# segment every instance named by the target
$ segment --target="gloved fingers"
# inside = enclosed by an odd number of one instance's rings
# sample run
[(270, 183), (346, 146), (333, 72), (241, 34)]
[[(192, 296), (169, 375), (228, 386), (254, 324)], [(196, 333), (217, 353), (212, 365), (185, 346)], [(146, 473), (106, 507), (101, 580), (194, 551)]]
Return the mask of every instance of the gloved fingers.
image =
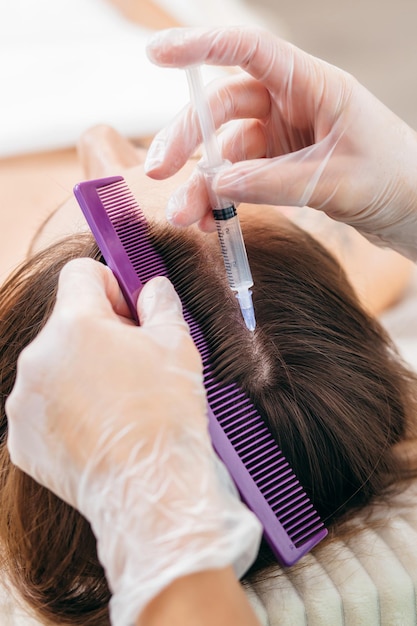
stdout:
[(216, 224), (214, 220), (213, 214), (211, 210), (209, 210), (198, 220), (197, 225), (202, 232), (211, 233), (209, 232), (214, 232), (216, 229)]
[[(168, 221), (176, 227), (186, 227), (196, 223), (203, 232), (215, 232), (216, 226), (212, 212), (212, 208), (207, 190), (207, 184), (201, 171), (197, 166), (190, 178), (171, 195), (168, 201), (166, 211)], [(237, 129), (231, 129), (220, 135), (223, 156), (230, 161), (242, 159), (254, 159), (263, 155), (265, 148), (265, 132), (262, 125), (253, 120), (248, 120), (240, 123), (244, 126)], [(225, 193), (224, 197), (235, 198)]]
[[(151, 177), (155, 179), (163, 179), (169, 177), (180, 169), (194, 153), (196, 149), (201, 143), (201, 138), (200, 127), (191, 105), (187, 105), (179, 113), (170, 124), (158, 132), (153, 139), (148, 151), (144, 165), (145, 172)], [(165, 163), (168, 146), (169, 159)]]
[[(239, 66), (264, 84), (268, 88), (276, 89), (277, 73), (286, 72), (293, 67), (294, 56), (301, 52), (291, 44), (260, 28), (244, 27), (201, 28), (177, 28), (160, 31), (151, 39), (147, 47), (147, 54), (151, 61), (158, 65), (166, 67), (186, 67), (190, 65), (201, 63), (223, 66)], [(303, 53), (305, 59), (312, 58)]]
[(338, 183), (333, 182), (340, 180), (339, 164), (330, 161), (335, 147), (327, 141), (287, 155), (269, 159), (258, 159), (237, 163), (222, 171), (213, 179), (213, 188), (219, 196), (232, 198), (236, 201), (258, 204), (266, 204), (287, 206), (308, 206), (324, 210), (337, 191)]
[(72, 315), (77, 314), (84, 314), (92, 316), (121, 316), (127, 318), (131, 318), (130, 312), (116, 279), (110, 269), (101, 263), (88, 258), (73, 260), (66, 264), (60, 273), (55, 310), (56, 313), (70, 311)]
[[(175, 190), (168, 200), (166, 211), (168, 221), (176, 227), (186, 227), (197, 222), (200, 229), (205, 232), (214, 232), (216, 227), (212, 212), (213, 208), (210, 204), (206, 182), (201, 170), (197, 167), (187, 181)], [(264, 128), (254, 120), (247, 120), (240, 122), (239, 128), (228, 129), (219, 136), (223, 156), (230, 161), (252, 159), (263, 156), (265, 149), (265, 137)]]
[(172, 325), (187, 329), (182, 310), (182, 304), (171, 282), (166, 277), (156, 277), (146, 283), (141, 292), (138, 299), (138, 313), (142, 328), (149, 328), (152, 326), (165, 326)]
[[(45, 373), (48, 369), (53, 368), (53, 358), (60, 359), (60, 355), (53, 353), (52, 347), (61, 345), (66, 332), (73, 336), (73, 332), (78, 332), (79, 324), (73, 322), (78, 318), (97, 319), (101, 317), (119, 320), (119, 316), (129, 316), (129, 310), (113, 274), (106, 266), (91, 259), (75, 259), (64, 266), (60, 274), (55, 307), (48, 322), (31, 344), (21, 352), (18, 361), (18, 375), (12, 395), (18, 407), (24, 400), (24, 394), (20, 394), (20, 382), (24, 381), (23, 388), (30, 381), (31, 388), (35, 393), (45, 380)], [(48, 336), (49, 340), (44, 341), (44, 335)], [(51, 353), (47, 359), (47, 353)]]
[[(230, 198), (234, 201), (261, 204), (300, 206), (308, 205), (314, 208), (325, 210), (331, 202), (340, 199), (339, 205), (343, 208), (349, 195), (342, 184), (334, 181), (343, 181), (342, 173), (348, 165), (342, 155), (332, 159), (337, 145), (337, 140), (329, 137), (320, 143), (290, 154), (268, 159), (261, 158), (239, 161), (221, 171), (213, 180), (213, 188), (220, 197)], [(203, 177), (197, 170), (188, 181), (171, 196), (168, 206), (170, 220), (174, 225), (187, 226), (197, 221), (202, 231), (210, 232), (216, 230)], [(225, 155), (231, 160), (241, 157), (249, 158), (261, 149), (263, 131), (253, 120), (244, 122), (247, 131), (231, 133), (231, 138), (225, 139)], [(332, 217), (337, 219), (338, 215), (333, 211)]]
[(190, 336), (188, 326), (183, 316), (182, 304), (179, 297), (170, 281), (164, 277), (156, 277), (145, 284), (138, 298), (138, 313), (142, 329), (149, 333), (157, 344), (173, 352), (174, 361), (178, 362), (180, 353), (184, 355), (184, 365), (191, 372), (201, 374), (202, 369), (200, 356)]
[[(17, 375), (14, 388), (8, 399), (6, 409), (9, 419), (10, 435), (9, 446), (13, 461), (27, 471), (32, 458), (26, 452), (32, 448), (22, 440), (22, 430), (26, 431), (23, 439), (30, 437), (35, 450), (43, 450), (47, 443), (47, 437), (53, 437), (53, 431), (47, 424), (47, 420), (49, 401), (48, 390), (55, 373), (58, 379), (55, 384), (60, 384), (65, 373), (65, 361), (72, 346), (81, 344), (87, 334), (82, 329), (82, 319), (89, 320), (107, 319), (119, 321), (120, 317), (131, 316), (113, 273), (105, 266), (91, 259), (77, 259), (68, 263), (60, 273), (56, 304), (47, 325), (42, 330), (30, 345), (21, 352), (17, 365)], [(25, 416), (36, 414), (36, 418), (25, 424)], [(79, 374), (82, 380), (83, 375), (80, 369)]]
[(268, 151), (268, 133), (270, 138), (271, 132), (266, 129), (264, 124), (258, 120), (249, 119), (231, 122), (225, 126), (219, 135), (219, 140), (222, 156), (231, 163), (262, 158), (266, 156)]
[[(240, 73), (231, 77), (214, 81), (207, 86), (206, 90), (207, 98), (211, 111), (215, 128), (219, 129), (223, 125), (231, 120), (250, 118), (264, 119), (270, 112), (271, 106), (270, 95), (263, 85), (249, 76)], [(191, 105), (184, 108), (169, 125), (156, 135), (148, 151), (145, 166), (146, 173), (153, 178), (158, 179), (169, 177), (181, 168), (202, 142), (200, 127), (193, 109)]]
[(197, 222), (202, 230), (206, 232), (212, 232), (216, 229), (214, 220), (212, 216), (207, 189), (206, 182), (202, 173), (197, 167), (189, 179), (174, 192), (169, 199), (166, 210), (168, 221), (178, 227), (186, 227)]
[[(33, 395), (29, 395), (24, 385), (21, 384), (21, 376), (17, 376), (16, 382), (12, 393), (8, 397), (5, 404), (5, 409), (8, 420), (8, 428), (7, 445), (12, 463), (19, 467), (24, 471), (29, 471), (31, 461), (29, 457), (26, 453), (26, 450), (40, 447), (41, 455), (44, 444), (44, 438), (37, 436), (37, 429), (33, 427), (33, 423), (30, 419), (26, 425), (26, 416), (33, 414)], [(20, 356), (18, 363), (18, 373), (24, 374), (26, 369), (31, 375), (31, 353), (23, 351)], [(38, 402), (42, 406), (43, 398), (39, 395)], [(37, 366), (37, 361), (33, 359), (33, 365)], [(28, 356), (22, 359), (23, 353)]]

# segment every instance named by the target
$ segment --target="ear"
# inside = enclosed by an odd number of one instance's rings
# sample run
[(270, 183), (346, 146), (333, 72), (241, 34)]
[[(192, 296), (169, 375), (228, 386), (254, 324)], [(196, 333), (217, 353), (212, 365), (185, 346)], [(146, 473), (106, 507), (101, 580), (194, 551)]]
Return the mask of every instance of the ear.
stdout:
[(78, 154), (86, 177), (92, 179), (121, 174), (123, 170), (142, 164), (145, 157), (145, 151), (142, 149), (138, 149), (127, 139), (121, 135), (112, 127), (104, 125), (99, 125), (87, 130), (81, 137), (77, 146)]

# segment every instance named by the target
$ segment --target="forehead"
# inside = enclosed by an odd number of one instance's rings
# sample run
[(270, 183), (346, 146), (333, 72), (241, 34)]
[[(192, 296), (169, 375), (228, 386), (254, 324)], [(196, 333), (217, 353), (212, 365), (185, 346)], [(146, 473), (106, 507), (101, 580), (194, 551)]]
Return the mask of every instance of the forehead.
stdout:
[[(165, 220), (165, 208), (170, 194), (189, 176), (186, 168), (178, 175), (166, 181), (155, 181), (146, 176), (142, 166), (138, 166), (122, 173), (139, 204), (148, 219), (159, 220)], [(55, 242), (66, 235), (88, 231), (89, 229), (81, 210), (74, 196), (72, 196), (54, 211), (44, 226), (36, 242), (36, 249), (40, 250)]]
[[(195, 161), (192, 161), (174, 176), (164, 181), (156, 181), (149, 178), (145, 173), (142, 166), (133, 168), (123, 174), (139, 205), (149, 220), (155, 221), (166, 222), (165, 210), (169, 197), (173, 191), (187, 179), (195, 165)], [(35, 243), (35, 249), (40, 250), (68, 235), (83, 232), (88, 232), (89, 228), (86, 222), (76, 199), (72, 196), (54, 211), (42, 229)], [(252, 205), (241, 203), (238, 209), (240, 219), (248, 224), (254, 223), (271, 228), (291, 228), (291, 223), (287, 215), (289, 211), (280, 208), (256, 205)]]

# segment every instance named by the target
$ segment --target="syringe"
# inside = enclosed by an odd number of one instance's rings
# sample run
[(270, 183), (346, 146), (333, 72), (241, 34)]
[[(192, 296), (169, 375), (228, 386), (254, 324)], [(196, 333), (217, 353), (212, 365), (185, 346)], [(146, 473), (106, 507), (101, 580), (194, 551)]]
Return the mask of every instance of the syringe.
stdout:
[(201, 76), (200, 66), (186, 68), (191, 97), (199, 120), (203, 140), (204, 156), (204, 164), (200, 167), (204, 175), (216, 225), (222, 255), (230, 288), (236, 293), (241, 311), (246, 325), (250, 331), (254, 331), (256, 324), (251, 289), (253, 282), (239, 220), (234, 203), (215, 194), (212, 187), (212, 181), (215, 175), (227, 164), (222, 158), (215, 131), (214, 123), (209, 105), (204, 96), (204, 88)]

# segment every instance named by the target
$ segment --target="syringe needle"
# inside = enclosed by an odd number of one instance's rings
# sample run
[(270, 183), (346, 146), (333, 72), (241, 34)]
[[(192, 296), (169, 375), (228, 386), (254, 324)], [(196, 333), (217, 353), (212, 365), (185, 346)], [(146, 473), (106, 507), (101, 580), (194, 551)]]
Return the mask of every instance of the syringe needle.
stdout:
[(255, 331), (256, 323), (253, 304), (252, 299), (252, 294), (250, 290), (246, 289), (247, 290), (242, 290), (236, 294), (242, 314), (244, 320), (247, 328), (252, 332)]

